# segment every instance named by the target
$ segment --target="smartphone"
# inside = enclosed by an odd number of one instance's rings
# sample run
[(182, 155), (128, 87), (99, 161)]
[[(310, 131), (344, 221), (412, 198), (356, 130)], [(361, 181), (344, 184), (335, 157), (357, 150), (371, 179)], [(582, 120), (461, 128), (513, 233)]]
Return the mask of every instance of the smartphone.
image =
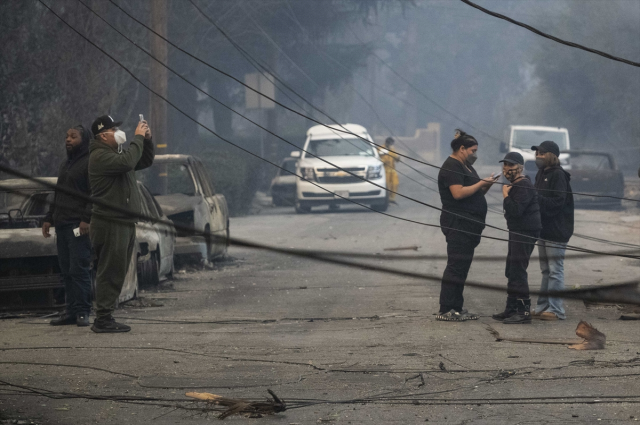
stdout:
[(502, 173), (499, 173), (495, 175), (494, 174), (493, 179), (496, 181), (501, 177)]
[(145, 121), (144, 120), (143, 114), (139, 114), (139, 121), (141, 122)]
[(74, 229), (73, 228), (73, 232), (75, 236), (75, 237), (79, 237), (80, 236), (80, 232), (79, 227)]

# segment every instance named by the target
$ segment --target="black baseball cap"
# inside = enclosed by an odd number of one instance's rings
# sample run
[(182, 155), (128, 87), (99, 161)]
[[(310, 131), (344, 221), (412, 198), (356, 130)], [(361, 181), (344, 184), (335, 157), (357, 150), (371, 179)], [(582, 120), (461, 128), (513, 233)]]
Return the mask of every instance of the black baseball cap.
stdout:
[(531, 150), (535, 151), (539, 151), (542, 153), (550, 152), (559, 157), (560, 153), (560, 150), (558, 146), (555, 142), (551, 141), (544, 141), (538, 146), (533, 146), (532, 145)]
[(94, 136), (103, 131), (109, 129), (120, 126), (123, 122), (115, 122), (112, 117), (108, 115), (104, 115), (97, 118), (93, 123), (91, 127), (91, 130)]
[(502, 160), (498, 162), (504, 163), (515, 164), (524, 165), (524, 160), (521, 154), (517, 152), (510, 152), (505, 155), (505, 156), (503, 160)]

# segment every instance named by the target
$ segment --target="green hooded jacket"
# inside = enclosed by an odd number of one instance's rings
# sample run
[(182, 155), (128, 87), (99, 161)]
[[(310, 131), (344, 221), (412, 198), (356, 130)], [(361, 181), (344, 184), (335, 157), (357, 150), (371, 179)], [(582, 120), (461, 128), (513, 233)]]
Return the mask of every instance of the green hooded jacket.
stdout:
[[(145, 139), (140, 135), (136, 135), (127, 149), (123, 149), (122, 153), (102, 142), (94, 139), (90, 142), (89, 149), (90, 153), (89, 160), (89, 175), (92, 197), (98, 201), (129, 210), (134, 214), (139, 214), (141, 210), (141, 201), (136, 181), (135, 170), (140, 170), (152, 166), (154, 158), (154, 146), (151, 139)], [(134, 216), (125, 215), (94, 203), (92, 216), (108, 217), (135, 223), (138, 219)]]

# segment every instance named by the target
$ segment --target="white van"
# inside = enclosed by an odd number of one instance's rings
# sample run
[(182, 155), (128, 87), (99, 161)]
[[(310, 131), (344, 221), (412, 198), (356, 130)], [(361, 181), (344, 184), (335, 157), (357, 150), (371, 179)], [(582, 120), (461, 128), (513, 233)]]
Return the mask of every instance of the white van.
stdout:
[[(537, 146), (544, 141), (550, 140), (557, 144), (561, 152), (570, 149), (569, 131), (565, 128), (522, 125), (509, 125), (508, 135), (509, 145), (503, 142), (501, 145), (501, 152), (519, 152), (523, 157), (525, 162), (524, 167), (525, 174), (533, 180), (538, 170), (535, 164), (535, 152), (531, 150), (531, 146)], [(561, 153), (559, 158), (561, 166), (566, 170), (570, 169), (569, 153)]]
[[(388, 198), (384, 168), (372, 139), (364, 127), (354, 124), (325, 126), (319, 125), (312, 127), (308, 130), (303, 152), (292, 152), (291, 156), (300, 158), (297, 165), (297, 174), (316, 184), (297, 178), (295, 208), (297, 213), (309, 213), (314, 206), (327, 205), (331, 208), (336, 208), (340, 204), (350, 203), (347, 199), (366, 204), (379, 211), (385, 211), (388, 207)], [(364, 181), (349, 173), (365, 178), (379, 186)], [(334, 165), (329, 165), (325, 160)], [(308, 152), (316, 156), (309, 155)]]

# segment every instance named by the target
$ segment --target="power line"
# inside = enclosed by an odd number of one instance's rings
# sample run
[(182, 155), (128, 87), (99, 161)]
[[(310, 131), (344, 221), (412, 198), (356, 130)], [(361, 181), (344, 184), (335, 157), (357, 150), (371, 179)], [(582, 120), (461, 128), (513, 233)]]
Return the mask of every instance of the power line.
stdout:
[[(216, 236), (208, 231), (204, 231), (147, 215), (141, 212), (137, 213), (125, 208), (108, 203), (71, 189), (40, 180), (6, 166), (0, 164), (0, 170), (14, 176), (37, 182), (41, 185), (77, 198), (106, 208), (124, 215), (167, 226), (181, 232), (204, 237), (208, 240), (221, 240), (240, 247), (263, 250), (312, 260), (326, 263), (358, 268), (398, 276), (438, 282), (443, 282), (441, 276), (425, 274), (365, 263), (351, 261), (338, 257), (322, 255), (317, 252), (277, 247), (239, 239)], [(605, 301), (640, 305), (640, 297), (637, 292), (638, 281), (629, 281), (607, 285), (576, 289), (556, 291), (529, 290), (529, 295), (540, 295), (592, 301)], [(495, 285), (471, 281), (466, 281), (465, 286), (496, 291), (505, 292), (507, 288), (503, 285)], [(120, 220), (105, 216), (100, 218), (110, 221), (117, 222)], [(11, 191), (19, 192), (21, 191), (5, 187), (0, 184), (0, 188)], [(637, 258), (637, 256), (619, 255), (624, 257)]]
[[(404, 221), (431, 227), (445, 228), (478, 236), (478, 234), (458, 229), (451, 229), (443, 226), (420, 222), (379, 211), (346, 197), (339, 195), (284, 168), (248, 150), (237, 145), (225, 138), (190, 116), (180, 109), (168, 99), (153, 90), (138, 78), (128, 69), (111, 55), (105, 51), (81, 33), (68, 23), (47, 5), (41, 0), (37, 0), (69, 28), (124, 69), (131, 77), (148, 90), (163, 100), (187, 118), (208, 131), (225, 142), (253, 156), (302, 179), (335, 196), (347, 201), (383, 215)], [(583, 248), (567, 245), (567, 249), (580, 252), (607, 255), (621, 256), (629, 258), (638, 258), (634, 256), (608, 253), (603, 253)], [(399, 195), (431, 208), (442, 211), (442, 209), (400, 194)], [(479, 236), (484, 238), (504, 241), (508, 241), (507, 239), (494, 237), (480, 234)], [(478, 221), (479, 223), (501, 231), (510, 232), (507, 230)], [(0, 169), (6, 169), (9, 174), (15, 174), (15, 170), (10, 169), (2, 166)], [(476, 222), (476, 221), (460, 216), (464, 219)], [(447, 213), (459, 216), (457, 214), (447, 211)], [(181, 78), (188, 82), (185, 78), (176, 73)], [(554, 242), (538, 239), (545, 242), (553, 243)], [(79, 0), (84, 6), (91, 10), (91, 9)], [(154, 57), (148, 53), (149, 57)], [(288, 143), (292, 143), (282, 139)]]
[(528, 30), (543, 37), (564, 45), (582, 50), (599, 55), (606, 58), (633, 66), (640, 67), (640, 62), (636, 62), (612, 55), (602, 51), (597, 50), (572, 42), (567, 41), (543, 32), (531, 26), (513, 19), (507, 16), (491, 11), (476, 4), (468, 0), (460, 0), (464, 3), (489, 15), (499, 18)]
[[(273, 102), (279, 106), (293, 113), (334, 131), (348, 134), (373, 145), (379, 148), (386, 148), (350, 131), (332, 127), (285, 105), (273, 98), (264, 94), (230, 74), (212, 65), (178, 46), (174, 43), (145, 24), (125, 10), (113, 0), (109, 0), (113, 5), (119, 9), (133, 20), (181, 52), (202, 64), (217, 72), (230, 78), (246, 88), (263, 97)], [(640, 199), (636, 199), (576, 192), (572, 192), (572, 194), (615, 199), (626, 200), (640, 203)], [(400, 156), (433, 168), (442, 169), (442, 167), (412, 157), (398, 152), (399, 157)], [(286, 87), (294, 93), (304, 101), (331, 119), (335, 120), (321, 110), (314, 106), (291, 88)], [(206, 92), (195, 86), (198, 90), (226, 108), (242, 116), (226, 105), (214, 98)], [(534, 189), (540, 191), (564, 193), (566, 194), (571, 192), (549, 189)], [(256, 123), (253, 123), (278, 138), (288, 143), (290, 143)], [(218, 25), (209, 18), (207, 19), (222, 32)], [(136, 46), (152, 57), (145, 49), (132, 42)], [(192, 85), (193, 85), (176, 72), (172, 70), (178, 76)], [(464, 174), (451, 170), (446, 171), (458, 174)], [(192, 3), (202, 14), (206, 16), (194, 3)], [(277, 79), (281, 84), (285, 84), (282, 80)], [(505, 183), (497, 182), (496, 184), (505, 185)], [(230, 40), (229, 35), (224, 36)], [(77, 0), (83, 4), (81, 0)], [(247, 117), (243, 117), (250, 121)], [(91, 12), (97, 15), (96, 12)], [(156, 61), (160, 62), (154, 57)]]
[[(304, 107), (291, 98), (286, 91), (285, 91), (274, 82), (276, 81), (315, 110), (319, 112), (328, 118), (344, 130), (350, 133), (339, 121), (331, 116), (326, 112), (315, 105), (301, 95), (278, 76), (275, 71), (259, 61), (243, 48), (212, 19), (199, 7), (195, 4), (193, 0), (189, 0), (195, 9), (222, 34), (237, 51), (261, 74), (270, 81), (290, 100), (304, 111)], [(253, 18), (250, 14), (245, 11), (245, 13), (277, 49), (312, 83), (317, 87), (319, 87), (318, 83), (293, 61)], [(370, 105), (358, 91), (352, 88), (372, 110), (382, 124), (388, 129), (386, 125), (381, 119), (371, 104)], [(429, 190), (436, 191), (402, 172), (398, 171), (401, 175), (425, 188)], [(340, 138), (352, 144), (348, 139), (339, 134)], [(407, 164), (408, 167), (416, 171), (420, 172), (411, 166)], [(273, 82), (269, 77), (273, 78)]]

